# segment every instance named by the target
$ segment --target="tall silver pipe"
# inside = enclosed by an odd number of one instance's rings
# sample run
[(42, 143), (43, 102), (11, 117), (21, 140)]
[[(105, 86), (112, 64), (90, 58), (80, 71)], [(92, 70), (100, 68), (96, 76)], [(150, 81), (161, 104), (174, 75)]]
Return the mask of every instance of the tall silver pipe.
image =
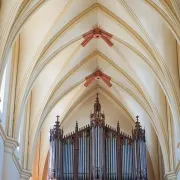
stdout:
[(58, 120), (59, 116), (57, 116), (57, 121), (56, 121), (54, 126), (53, 129), (50, 130), (50, 152), (49, 175), (49, 179), (60, 179), (62, 175), (63, 172), (62, 167), (62, 158), (61, 158), (59, 163), (59, 157), (60, 156), (62, 152), (60, 150), (59, 145), (60, 147), (62, 140), (63, 142), (63, 132), (60, 128), (60, 122)]

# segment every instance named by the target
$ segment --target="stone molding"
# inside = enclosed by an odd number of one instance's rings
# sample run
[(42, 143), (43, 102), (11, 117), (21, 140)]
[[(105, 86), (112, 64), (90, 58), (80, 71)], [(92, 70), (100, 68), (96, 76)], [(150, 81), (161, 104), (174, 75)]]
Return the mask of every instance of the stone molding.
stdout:
[(2, 138), (4, 142), (4, 153), (8, 153), (12, 155), (12, 159), (13, 159), (15, 166), (16, 164), (17, 169), (19, 172), (21, 179), (22, 180), (29, 180), (31, 176), (31, 171), (23, 169), (21, 166), (21, 165), (15, 153), (16, 148), (20, 145), (19, 144), (17, 140), (13, 138), (7, 136), (1, 124), (0, 125), (0, 135)]
[(165, 175), (165, 180), (177, 180), (177, 176), (175, 172), (169, 172), (169, 173)]
[(31, 176), (31, 172), (23, 169), (22, 170), (20, 174), (20, 176), (21, 180), (29, 180), (32, 175)]
[(0, 135), (2, 138), (4, 142), (5, 148), (7, 147), (8, 149), (8, 147), (14, 150), (19, 146), (19, 144), (17, 140), (11, 137), (7, 136), (1, 124), (0, 125)]
[(180, 160), (176, 167), (174, 171), (169, 172), (164, 176), (165, 180), (177, 180), (177, 175), (180, 170)]

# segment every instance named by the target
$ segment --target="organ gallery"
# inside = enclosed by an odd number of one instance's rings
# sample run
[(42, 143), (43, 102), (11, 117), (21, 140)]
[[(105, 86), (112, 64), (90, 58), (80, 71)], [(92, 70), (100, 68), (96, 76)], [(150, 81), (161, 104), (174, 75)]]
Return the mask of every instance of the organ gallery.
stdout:
[(120, 125), (118, 121), (116, 128), (111, 127), (105, 123), (105, 114), (101, 110), (101, 105), (97, 94), (96, 100), (94, 106), (94, 111), (90, 115), (90, 124), (86, 125), (85, 127), (79, 128), (77, 121), (75, 127), (75, 131), (67, 135), (64, 135), (63, 129), (60, 128), (60, 123), (57, 115), (57, 120), (54, 126), (50, 131), (50, 147), (49, 170), (49, 180), (53, 179), (60, 180), (147, 180), (146, 150), (145, 130), (141, 126), (137, 116), (137, 120), (134, 128), (132, 132), (131, 136), (124, 133), (120, 130)]

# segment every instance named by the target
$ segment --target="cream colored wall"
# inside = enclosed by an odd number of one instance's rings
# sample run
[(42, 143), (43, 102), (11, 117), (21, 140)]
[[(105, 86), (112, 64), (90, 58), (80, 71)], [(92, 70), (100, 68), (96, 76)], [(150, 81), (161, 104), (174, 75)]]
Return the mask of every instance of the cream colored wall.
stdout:
[[(40, 166), (44, 167), (48, 149), (48, 135), (49, 127), (53, 124), (55, 115), (59, 113), (67, 132), (72, 130), (77, 119), (81, 126), (89, 121), (86, 116), (93, 100), (90, 95), (93, 88), (101, 89), (102, 99), (107, 112), (107, 121), (113, 125), (122, 115), (123, 130), (130, 132), (131, 120), (139, 113), (142, 125), (147, 127), (147, 142), (155, 178), (159, 178), (159, 168), (158, 147), (161, 146), (165, 169), (166, 179), (173, 179), (179, 171), (179, 152), (178, 145), (180, 141), (180, 114), (179, 110), (180, 98), (179, 78), (180, 74), (180, 39), (179, 8), (177, 0), (165, 1), (153, 0), (137, 1), (127, 0), (116, 0), (112, 2), (108, 0), (98, 0), (99, 4), (95, 4), (97, 1), (83, 0), (71, 1), (48, 0), (44, 1), (34, 0), (25, 1), (17, 0), (2, 0), (0, 12), (0, 81), (3, 74), (6, 63), (11, 61), (10, 76), (7, 82), (2, 120), (0, 124), (0, 135), (5, 143), (9, 142), (14, 143), (13, 148), (17, 148), (18, 134), (22, 135), (19, 154), (20, 160), (16, 157), (3, 153), (5, 158), (3, 165), (13, 167), (14, 178), (20, 178), (17, 174), (23, 174), (23, 179), (28, 179), (31, 169), (36, 145), (41, 133), (41, 148), (45, 149), (40, 158)], [(102, 40), (92, 40), (84, 49), (80, 44), (83, 39), (82, 34), (90, 30), (97, 22), (104, 30), (113, 34), (112, 41), (115, 45), (111, 48)], [(97, 67), (112, 77), (113, 88), (109, 88), (101, 82), (86, 88), (82, 85), (84, 78), (93, 72)], [(78, 111), (79, 108), (83, 110), (81, 115)], [(4, 175), (11, 178), (7, 171)], [(130, 123), (124, 124), (123, 119)], [(43, 168), (39, 174), (43, 175)], [(119, 106), (123, 106), (124, 112)], [(19, 131), (22, 125), (22, 132)], [(10, 159), (14, 157), (14, 162)]]

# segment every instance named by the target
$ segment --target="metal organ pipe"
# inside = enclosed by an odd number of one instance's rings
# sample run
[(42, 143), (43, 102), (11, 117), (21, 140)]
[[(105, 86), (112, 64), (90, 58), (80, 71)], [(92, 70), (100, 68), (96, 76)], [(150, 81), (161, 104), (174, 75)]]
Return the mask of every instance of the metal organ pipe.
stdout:
[(104, 149), (104, 140), (105, 142), (104, 133), (104, 124), (105, 126), (104, 119), (104, 114), (101, 113), (101, 104), (100, 106), (98, 95), (97, 96), (96, 101), (94, 105), (94, 111), (91, 115), (91, 127), (92, 149), (92, 179), (95, 180), (99, 179), (103, 179), (104, 175), (104, 160), (105, 156)]
[(90, 116), (91, 120), (91, 124), (83, 128), (79, 129), (76, 122), (75, 132), (63, 137), (63, 132), (60, 128), (58, 117), (54, 127), (50, 131), (50, 145), (49, 176), (49, 180), (119, 180), (147, 180), (146, 154), (145, 131), (141, 127), (137, 116), (137, 121), (135, 125), (135, 129), (132, 132), (132, 137), (131, 137), (121, 132), (120, 131), (119, 121), (117, 124), (117, 129), (113, 129), (112, 127), (105, 125), (105, 115), (101, 111), (101, 106), (97, 95), (96, 101), (94, 105), (94, 112)]
[(59, 179), (61, 178), (62, 180), (62, 171), (63, 173), (62, 164), (62, 148), (63, 132), (60, 128), (60, 124), (58, 120), (59, 116), (57, 116), (57, 121), (56, 121), (54, 126), (53, 129), (50, 130), (50, 154), (49, 175), (49, 179), (55, 179), (55, 178)]
[(138, 119), (140, 117), (136, 116), (137, 120), (136, 123), (135, 128), (132, 132), (133, 137), (134, 149), (133, 153), (134, 159), (133, 158), (134, 162), (135, 165), (133, 169), (134, 173), (134, 178), (145, 180), (147, 179), (147, 170), (146, 163), (143, 162), (146, 162), (146, 148), (145, 141), (146, 143), (145, 136), (145, 130), (142, 129), (140, 123)]

